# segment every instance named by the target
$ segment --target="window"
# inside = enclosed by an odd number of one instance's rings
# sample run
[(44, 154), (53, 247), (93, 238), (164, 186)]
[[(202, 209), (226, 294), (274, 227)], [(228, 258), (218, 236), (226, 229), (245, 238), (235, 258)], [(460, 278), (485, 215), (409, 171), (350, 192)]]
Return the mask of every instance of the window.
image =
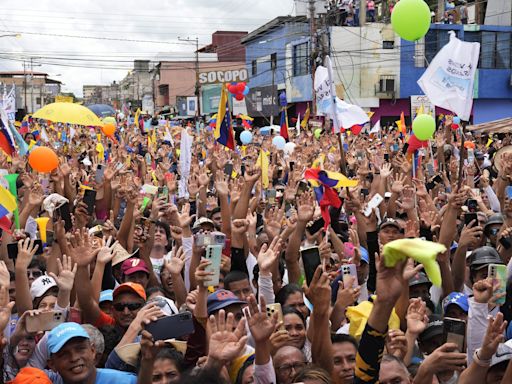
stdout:
[(257, 60), (252, 60), (252, 72), (251, 70), (252, 75), (256, 75), (257, 73)]
[[(430, 29), (425, 36), (425, 57), (427, 62), (430, 63), (441, 48), (445, 46), (449, 41), (449, 30), (440, 30)], [(425, 67), (429, 66), (425, 62)]]
[(308, 42), (304, 43), (293, 46), (293, 76), (300, 76), (308, 74), (310, 71), (309, 65)]
[(169, 85), (167, 84), (162, 84), (164, 85), (159, 85), (159, 95), (162, 96), (168, 96), (169, 94)]
[(478, 42), (481, 44), (480, 49), (481, 49), (478, 67), (484, 69), (507, 69), (512, 67), (512, 55), (511, 32), (506, 32), (477, 31), (479, 32), (464, 32), (464, 40), (470, 42)]

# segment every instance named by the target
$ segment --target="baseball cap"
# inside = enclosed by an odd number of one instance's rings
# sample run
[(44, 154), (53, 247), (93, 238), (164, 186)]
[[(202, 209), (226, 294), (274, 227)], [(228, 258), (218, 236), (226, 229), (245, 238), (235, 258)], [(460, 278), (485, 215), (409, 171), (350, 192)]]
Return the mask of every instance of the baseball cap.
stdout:
[(443, 321), (441, 316), (434, 314), (429, 316), (429, 320), (427, 325), (425, 329), (419, 336), (419, 341), (424, 341), (428, 340), (432, 338), (443, 334)]
[(381, 223), (379, 227), (379, 231), (380, 230), (388, 226), (393, 226), (400, 230), (402, 232), (404, 231), (402, 227), (398, 221), (392, 218), (385, 218)]
[(501, 343), (501, 345), (500, 343), (496, 352), (492, 357), (491, 359), (491, 363), (490, 367), (492, 367), (506, 361), (508, 361), (512, 359), (512, 348), (506, 342), (505, 344)]
[(431, 286), (432, 284), (428, 278), (425, 273), (421, 272), (417, 272), (409, 281), (409, 287), (422, 284), (428, 284)]
[(125, 260), (130, 258), (138, 251), (136, 251), (131, 254), (121, 245), (117, 242), (116, 242), (113, 247), (113, 252), (114, 256), (112, 260), (112, 267), (121, 263)]
[(364, 263), (369, 264), (369, 254), (366, 248), (365, 248), (361, 246), (360, 245), (360, 249), (361, 261), (366, 262)]
[(192, 229), (196, 229), (200, 227), (201, 225), (206, 224), (210, 224), (213, 226), (214, 226), (214, 222), (206, 217), (202, 217), (195, 221), (195, 222)]
[(137, 272), (141, 271), (146, 273), (149, 275), (150, 273), (148, 268), (144, 260), (137, 258), (130, 258), (128, 259), (124, 260), (121, 266), (121, 271), (123, 275), (130, 275)]
[(89, 335), (82, 326), (76, 323), (72, 322), (66, 322), (59, 325), (53, 329), (49, 332), (47, 341), (48, 351), (50, 355), (59, 352), (62, 347), (70, 340), (77, 337), (83, 338), (90, 339)]
[(47, 275), (43, 275), (34, 280), (30, 288), (30, 292), (32, 300), (41, 297), (50, 289), (57, 286), (56, 281), (52, 277)]
[(449, 305), (456, 305), (460, 308), (465, 312), (468, 313), (469, 309), (468, 298), (465, 294), (458, 292), (451, 292), (443, 301), (443, 308), (446, 313), (446, 311)]
[(107, 301), (113, 301), (113, 290), (109, 289), (111, 290), (105, 290), (100, 292), (99, 304), (100, 303)]
[(207, 305), (208, 315), (209, 315), (216, 311), (235, 304), (246, 304), (246, 302), (241, 300), (232, 292), (228, 290), (220, 289), (209, 295), (207, 299)]
[(48, 377), (45, 372), (37, 368), (31, 367), (25, 367), (21, 369), (13, 380), (8, 382), (8, 384), (51, 384), (52, 382)]
[(120, 285), (114, 289), (113, 294), (113, 298), (122, 293), (127, 292), (134, 293), (145, 300), (147, 299), (145, 291), (141, 284), (136, 283), (128, 282), (127, 282)]

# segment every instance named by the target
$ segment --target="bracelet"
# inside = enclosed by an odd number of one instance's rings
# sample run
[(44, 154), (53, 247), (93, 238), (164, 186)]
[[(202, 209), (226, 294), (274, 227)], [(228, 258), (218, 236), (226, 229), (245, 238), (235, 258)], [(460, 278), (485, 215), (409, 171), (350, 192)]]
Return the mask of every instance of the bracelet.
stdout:
[(473, 360), (478, 366), (486, 368), (490, 367), (491, 361), (491, 359), (483, 360), (479, 357), (478, 353), (480, 350), (481, 349), (476, 349), (473, 356)]

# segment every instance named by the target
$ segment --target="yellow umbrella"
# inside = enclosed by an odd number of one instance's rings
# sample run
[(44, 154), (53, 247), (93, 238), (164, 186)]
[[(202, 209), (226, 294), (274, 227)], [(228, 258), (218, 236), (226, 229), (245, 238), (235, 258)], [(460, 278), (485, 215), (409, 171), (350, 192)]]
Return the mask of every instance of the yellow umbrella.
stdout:
[(55, 122), (74, 124), (86, 126), (104, 126), (103, 122), (89, 109), (81, 105), (73, 103), (64, 103), (58, 102), (46, 105), (33, 114), (32, 118), (49, 120)]
[(116, 119), (114, 117), (110, 116), (106, 117), (102, 119), (103, 123), (108, 124), (112, 124), (116, 125)]

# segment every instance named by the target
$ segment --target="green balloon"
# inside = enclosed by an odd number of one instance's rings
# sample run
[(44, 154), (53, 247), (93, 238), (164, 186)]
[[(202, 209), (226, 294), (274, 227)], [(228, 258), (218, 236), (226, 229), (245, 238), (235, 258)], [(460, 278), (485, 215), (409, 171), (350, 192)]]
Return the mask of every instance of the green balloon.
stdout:
[(402, 39), (410, 41), (416, 41), (423, 37), (429, 31), (431, 20), (431, 12), (427, 3), (423, 0), (401, 0), (394, 6), (391, 18), (391, 22), (394, 30)]
[(413, 132), (417, 139), (423, 141), (430, 139), (435, 131), (436, 124), (435, 120), (432, 116), (425, 114), (417, 115), (413, 122), (412, 127)]
[(322, 131), (320, 128), (317, 128), (314, 132), (314, 137), (317, 139), (319, 139), (321, 135)]

